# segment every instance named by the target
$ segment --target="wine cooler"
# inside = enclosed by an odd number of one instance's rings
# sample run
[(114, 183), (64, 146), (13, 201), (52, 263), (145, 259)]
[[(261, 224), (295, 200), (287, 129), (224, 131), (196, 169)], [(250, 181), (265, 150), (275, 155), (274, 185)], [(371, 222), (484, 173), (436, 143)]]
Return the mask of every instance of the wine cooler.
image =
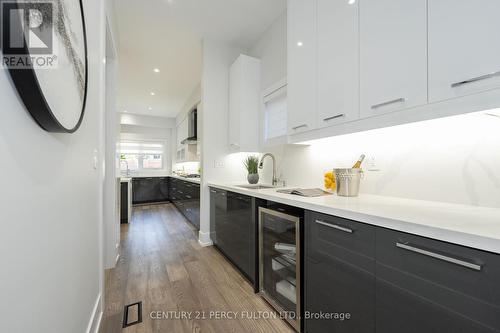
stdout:
[(285, 319), (299, 332), (301, 325), (300, 321), (301, 305), (301, 284), (300, 277), (301, 273), (300, 262), (300, 225), (301, 217), (266, 208), (259, 207), (259, 287), (260, 295), (279, 312), (280, 315)]

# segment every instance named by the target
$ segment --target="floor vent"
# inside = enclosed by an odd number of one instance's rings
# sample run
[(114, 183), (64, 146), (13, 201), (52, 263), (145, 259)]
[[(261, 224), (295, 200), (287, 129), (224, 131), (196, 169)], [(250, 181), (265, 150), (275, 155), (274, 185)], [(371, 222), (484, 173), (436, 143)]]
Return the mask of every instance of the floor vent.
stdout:
[(124, 308), (123, 325), (122, 327), (124, 328), (135, 325), (141, 323), (142, 323), (142, 300), (141, 302), (137, 302), (132, 304), (126, 305)]

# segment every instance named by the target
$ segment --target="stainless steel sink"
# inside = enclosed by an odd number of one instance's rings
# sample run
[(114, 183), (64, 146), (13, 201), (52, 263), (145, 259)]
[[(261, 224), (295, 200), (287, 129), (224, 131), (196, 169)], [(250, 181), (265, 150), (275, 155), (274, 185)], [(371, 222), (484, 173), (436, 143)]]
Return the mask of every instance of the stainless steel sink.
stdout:
[(243, 185), (235, 185), (238, 187), (249, 189), (269, 189), (274, 188), (274, 186), (268, 185), (254, 184), (256, 185), (250, 184), (245, 184)]

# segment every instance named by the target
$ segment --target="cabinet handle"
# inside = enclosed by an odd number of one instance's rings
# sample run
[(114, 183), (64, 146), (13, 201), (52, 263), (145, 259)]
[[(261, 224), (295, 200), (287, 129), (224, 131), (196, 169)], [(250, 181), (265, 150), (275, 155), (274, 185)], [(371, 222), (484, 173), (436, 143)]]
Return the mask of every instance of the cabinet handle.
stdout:
[(230, 146), (238, 147), (241, 146), (237, 143), (230, 143)]
[(492, 78), (496, 76), (500, 76), (500, 71), (496, 71), (498, 72), (494, 72), (476, 77), (466, 80), (458, 82), (451, 84), (451, 87), (454, 88), (464, 85)]
[(430, 257), (444, 261), (464, 267), (477, 271), (482, 271), (482, 266), (477, 264), (466, 261), (448, 256), (436, 253), (414, 246), (413, 246), (408, 243), (403, 243), (397, 242), (396, 245), (399, 248), (403, 249)]
[(371, 106), (371, 109), (375, 109), (386, 106), (397, 103), (402, 103), (406, 101), (406, 99), (404, 98), (399, 98), (397, 99), (391, 100), (389, 101), (374, 105)]
[(345, 117), (347, 115), (343, 114), (339, 114), (334, 116), (328, 117), (323, 119), (323, 121), (328, 122), (328, 121), (336, 119)]
[(342, 231), (348, 233), (352, 234), (354, 231), (351, 229), (341, 226), (334, 224), (327, 223), (319, 220), (314, 221), (318, 224)]
[(302, 128), (308, 127), (308, 125), (306, 124), (301, 124), (303, 125), (296, 126), (291, 129), (296, 130)]
[(217, 191), (213, 190), (209, 191), (212, 193), (217, 193)]

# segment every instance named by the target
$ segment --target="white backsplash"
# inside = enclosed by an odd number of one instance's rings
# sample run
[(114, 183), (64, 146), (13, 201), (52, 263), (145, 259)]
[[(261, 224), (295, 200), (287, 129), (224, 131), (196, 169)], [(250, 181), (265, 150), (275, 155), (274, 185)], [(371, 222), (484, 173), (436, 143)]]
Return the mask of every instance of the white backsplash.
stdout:
[[(307, 187), (323, 187), (323, 171), (338, 167), (351, 167), (362, 153), (367, 155), (364, 165), (365, 178), (362, 182), (361, 193), (483, 206), (500, 207), (500, 118), (482, 114), (469, 114), (347, 135), (315, 141), (308, 146), (284, 145), (271, 150), (278, 159), (278, 174), (286, 180), (288, 184)], [(270, 179), (270, 162), (266, 167), (262, 176), (263, 180)]]
[(185, 162), (181, 163), (176, 163), (174, 167), (174, 171), (177, 172), (185, 173), (190, 174), (199, 174), (200, 166), (200, 162)]

